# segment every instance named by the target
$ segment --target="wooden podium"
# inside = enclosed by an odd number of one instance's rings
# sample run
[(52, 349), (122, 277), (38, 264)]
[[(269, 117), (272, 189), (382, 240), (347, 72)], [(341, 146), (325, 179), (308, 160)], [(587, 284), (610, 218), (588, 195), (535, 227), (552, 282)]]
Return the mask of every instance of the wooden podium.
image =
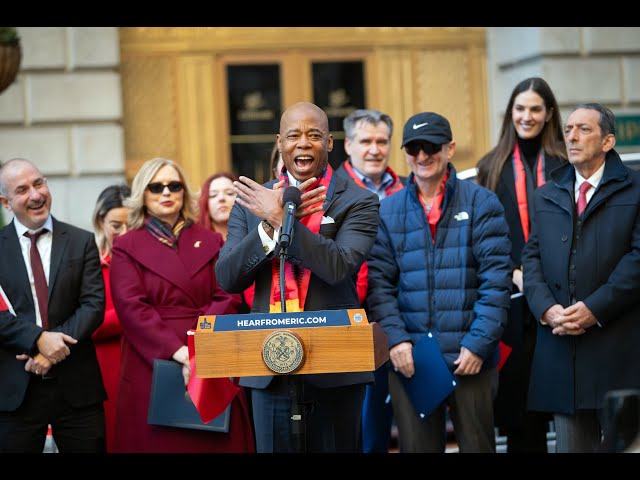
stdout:
[(351, 309), (276, 313), (257, 313), (240, 315), (209, 315), (199, 317), (195, 338), (195, 353), (198, 378), (228, 377), (265, 376), (281, 374), (267, 365), (264, 352), (269, 348), (268, 337), (281, 332), (294, 335), (302, 346), (303, 354), (301, 363), (294, 371), (284, 373), (309, 374), (372, 371), (381, 366), (389, 357), (387, 337), (377, 323), (369, 323), (364, 309)]

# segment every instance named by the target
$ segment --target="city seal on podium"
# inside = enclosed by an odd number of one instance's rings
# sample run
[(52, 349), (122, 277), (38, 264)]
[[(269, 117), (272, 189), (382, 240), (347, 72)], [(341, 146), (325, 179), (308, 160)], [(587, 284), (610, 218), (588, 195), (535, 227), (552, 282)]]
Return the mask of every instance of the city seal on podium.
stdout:
[(263, 359), (267, 367), (275, 373), (284, 374), (291, 373), (300, 367), (304, 359), (304, 349), (300, 338), (294, 333), (288, 330), (279, 330), (268, 335), (263, 343), (262, 352)]

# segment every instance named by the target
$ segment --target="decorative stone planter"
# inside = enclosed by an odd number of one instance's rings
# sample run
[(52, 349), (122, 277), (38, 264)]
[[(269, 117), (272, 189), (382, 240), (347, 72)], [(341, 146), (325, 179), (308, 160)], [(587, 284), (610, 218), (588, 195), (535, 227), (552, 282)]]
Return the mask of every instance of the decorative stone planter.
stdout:
[(6, 43), (0, 43), (0, 94), (14, 82), (20, 67), (22, 56), (22, 52), (20, 44), (18, 40), (14, 40)]

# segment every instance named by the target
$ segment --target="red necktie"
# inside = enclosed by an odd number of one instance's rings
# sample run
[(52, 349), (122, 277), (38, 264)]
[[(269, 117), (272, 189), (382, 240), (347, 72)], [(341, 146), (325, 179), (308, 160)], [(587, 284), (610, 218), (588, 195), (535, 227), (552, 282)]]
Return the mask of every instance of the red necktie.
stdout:
[(43, 229), (39, 232), (34, 234), (27, 232), (23, 235), (31, 239), (30, 254), (30, 261), (33, 274), (36, 293), (43, 329), (48, 330), (48, 287), (41, 258), (36, 244), (39, 237), (48, 230)]
[(587, 192), (592, 186), (587, 180), (580, 185), (579, 190), (579, 195), (577, 203), (577, 213), (579, 217), (583, 212), (586, 207), (587, 203), (587, 199), (586, 194)]

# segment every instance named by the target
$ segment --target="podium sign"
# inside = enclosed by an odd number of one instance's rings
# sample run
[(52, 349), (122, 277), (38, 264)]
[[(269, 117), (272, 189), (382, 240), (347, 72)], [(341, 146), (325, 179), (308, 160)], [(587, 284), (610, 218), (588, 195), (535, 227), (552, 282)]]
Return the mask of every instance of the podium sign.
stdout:
[[(195, 338), (195, 352), (198, 377), (206, 378), (227, 377), (263, 376), (280, 374), (267, 365), (262, 351), (267, 348), (275, 349), (264, 342), (276, 332), (287, 333), (281, 337), (295, 336), (302, 345), (303, 357), (301, 363), (293, 373), (300, 374), (310, 374), (373, 371), (389, 359), (386, 335), (376, 323), (369, 323), (364, 309), (351, 309), (276, 313), (263, 313), (228, 315), (208, 315), (199, 317)], [(283, 341), (283, 348), (289, 348)]]

